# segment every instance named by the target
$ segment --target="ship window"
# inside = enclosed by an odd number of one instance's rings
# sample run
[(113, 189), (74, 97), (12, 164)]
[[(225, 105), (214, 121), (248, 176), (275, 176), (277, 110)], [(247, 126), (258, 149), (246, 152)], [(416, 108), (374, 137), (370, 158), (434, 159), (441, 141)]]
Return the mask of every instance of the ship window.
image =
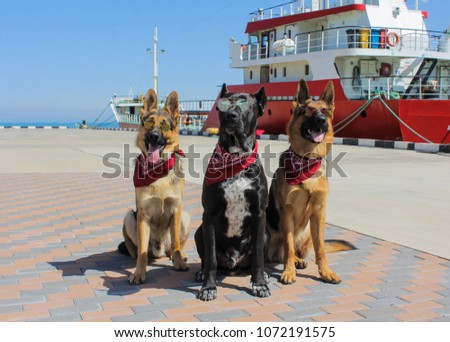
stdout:
[(285, 67), (283, 67), (283, 77), (286, 77), (287, 75), (287, 68)]
[(253, 72), (251, 69), (249, 73), (249, 78), (252, 79), (253, 79)]
[(130, 114), (135, 114), (135, 108), (136, 107), (132, 106), (130, 108)]
[(274, 68), (274, 78), (277, 78), (277, 68)]
[(288, 30), (288, 38), (290, 39), (292, 35), (292, 31), (290, 30)]
[(310, 72), (309, 64), (306, 64), (305, 67), (305, 75), (308, 76)]

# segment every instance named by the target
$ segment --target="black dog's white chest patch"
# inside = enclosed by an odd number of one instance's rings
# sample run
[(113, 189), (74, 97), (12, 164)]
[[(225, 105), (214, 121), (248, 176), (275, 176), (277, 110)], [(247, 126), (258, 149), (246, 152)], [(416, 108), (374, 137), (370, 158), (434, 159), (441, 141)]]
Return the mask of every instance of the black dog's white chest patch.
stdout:
[(238, 237), (242, 236), (242, 225), (246, 217), (250, 216), (249, 204), (245, 196), (245, 191), (251, 189), (252, 189), (251, 180), (246, 178), (243, 178), (238, 176), (227, 180), (222, 183), (222, 187), (224, 191), (224, 196), (226, 203), (225, 217), (228, 219), (228, 229), (225, 235), (229, 238)]

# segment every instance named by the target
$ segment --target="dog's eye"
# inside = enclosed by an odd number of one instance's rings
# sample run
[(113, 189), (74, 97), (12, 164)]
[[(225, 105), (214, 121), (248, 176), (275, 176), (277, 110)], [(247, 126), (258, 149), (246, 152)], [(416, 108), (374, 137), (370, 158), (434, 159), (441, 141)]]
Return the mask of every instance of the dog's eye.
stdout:
[(171, 128), (171, 127), (170, 123), (166, 121), (162, 121), (160, 127), (163, 132), (166, 132), (170, 130)]
[(220, 99), (218, 102), (218, 109), (223, 112), (227, 111), (231, 106), (231, 104), (230, 100), (226, 99)]
[(303, 107), (296, 107), (294, 111), (295, 115), (300, 116), (306, 113), (305, 112), (305, 111)]
[(147, 120), (143, 121), (143, 124), (146, 129), (153, 129), (155, 126), (155, 122), (152, 120)]
[(244, 112), (248, 111), (249, 107), (249, 104), (247, 100), (245, 99), (239, 99), (241, 100), (237, 100), (236, 105), (236, 106), (240, 108), (242, 112)]

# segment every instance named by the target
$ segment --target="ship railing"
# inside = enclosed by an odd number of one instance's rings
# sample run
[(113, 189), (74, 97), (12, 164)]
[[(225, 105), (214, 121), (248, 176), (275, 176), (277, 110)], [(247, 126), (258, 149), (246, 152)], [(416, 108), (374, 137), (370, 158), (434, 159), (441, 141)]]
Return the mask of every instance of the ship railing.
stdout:
[(214, 106), (215, 100), (209, 100), (183, 100), (179, 102), (181, 112), (208, 113), (209, 113), (213, 106)]
[[(205, 100), (183, 100), (179, 101), (180, 111), (180, 129), (192, 129), (194, 130), (201, 129), (209, 113), (214, 105), (215, 100), (207, 99)], [(140, 114), (133, 114), (128, 111), (123, 112), (118, 114), (118, 119), (119, 123), (135, 124), (139, 124), (140, 120)], [(129, 104), (136, 104), (142, 106), (143, 104), (142, 100), (138, 103), (135, 101), (130, 101)], [(164, 101), (160, 101), (158, 106), (163, 107), (164, 105)], [(135, 111), (135, 113), (139, 113), (139, 111)], [(121, 103), (126, 103), (124, 102), (118, 102)]]
[(112, 97), (112, 101), (116, 104), (129, 104), (142, 103), (143, 101), (144, 96), (143, 95), (137, 96), (119, 96), (115, 95)]
[(349, 99), (362, 99), (369, 100), (377, 95), (382, 96), (387, 99), (392, 99), (396, 100), (402, 98), (450, 100), (450, 76), (436, 76), (430, 77), (425, 83), (420, 77), (416, 83), (407, 94), (407, 90), (415, 77), (413, 74), (406, 76), (375, 77), (371, 76), (355, 78), (356, 77), (340, 78), (344, 92)]
[(179, 122), (179, 130), (197, 131), (201, 130), (207, 118), (209, 113), (215, 104), (215, 100), (188, 100), (186, 101), (180, 101), (180, 108), (181, 116)]
[(191, 114), (187, 115), (182, 115), (178, 125), (180, 131), (186, 130), (189, 131), (200, 131), (203, 127), (207, 119), (208, 115), (206, 114), (198, 115), (194, 115)]
[[(348, 5), (360, 4), (371, 5), (378, 5), (380, 0), (300, 0), (298, 1), (292, 1), (266, 8), (262, 8), (250, 13), (252, 21), (256, 21), (276, 18), (296, 14), (312, 12), (340, 7)], [(418, 10), (418, 0), (412, 3), (411, 1), (405, 5), (410, 9)]]
[(123, 114), (118, 114), (118, 121), (119, 123), (134, 124), (139, 124), (140, 120), (140, 116), (136, 114), (131, 114), (127, 112)]
[[(446, 32), (412, 29), (404, 29), (385, 27), (375, 27), (346, 26), (330, 29), (320, 30), (297, 34), (294, 38), (294, 48), (286, 47), (282, 49), (267, 49), (267, 45), (262, 45), (259, 43), (250, 43), (239, 47), (237, 43), (234, 48), (240, 48), (239, 60), (246, 61), (257, 60), (272, 57), (277, 57), (295, 54), (301, 54), (321, 51), (341, 49), (381, 49), (408, 52), (450, 52), (450, 33)], [(232, 56), (238, 56), (232, 52)]]
[[(182, 111), (192, 111), (199, 112), (203, 111), (205, 112), (209, 112), (213, 106), (216, 100), (206, 99), (200, 100), (183, 100), (179, 101), (180, 109)], [(144, 95), (134, 97), (120, 96), (114, 96), (112, 101), (116, 104), (128, 104), (126, 103), (132, 104), (143, 105)], [(163, 100), (158, 101), (158, 106), (163, 107), (165, 102), (164, 98)]]

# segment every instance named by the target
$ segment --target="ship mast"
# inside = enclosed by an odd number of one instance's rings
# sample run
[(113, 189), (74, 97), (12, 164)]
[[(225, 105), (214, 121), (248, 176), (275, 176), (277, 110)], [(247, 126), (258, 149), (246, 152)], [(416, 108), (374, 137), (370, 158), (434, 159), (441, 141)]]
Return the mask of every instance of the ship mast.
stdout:
[(157, 27), (155, 24), (154, 31), (154, 37), (153, 41), (154, 43), (153, 50), (149, 48), (148, 47), (147, 51), (149, 54), (153, 54), (154, 72), (154, 83), (153, 88), (157, 95), (158, 93), (158, 54), (162, 54), (166, 52), (163, 50), (158, 51), (158, 40)]

